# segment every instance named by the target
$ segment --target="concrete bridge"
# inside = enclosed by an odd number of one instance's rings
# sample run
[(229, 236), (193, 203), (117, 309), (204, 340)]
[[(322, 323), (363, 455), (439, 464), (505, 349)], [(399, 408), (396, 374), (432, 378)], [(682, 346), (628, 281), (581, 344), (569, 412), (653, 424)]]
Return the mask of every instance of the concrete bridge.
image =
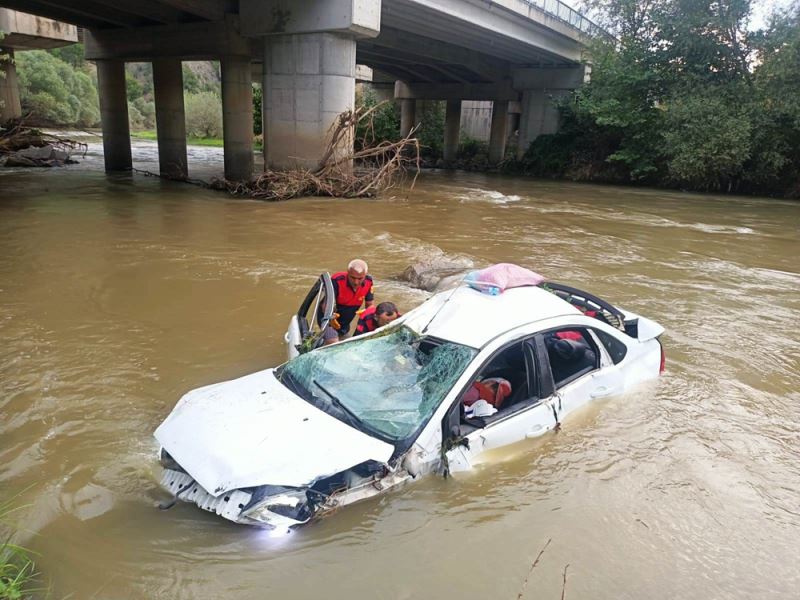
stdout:
[(20, 97), (16, 72), (13, 62), (15, 51), (54, 48), (75, 43), (79, 40), (76, 26), (41, 17), (0, 8), (0, 55), (6, 55), (8, 59), (0, 63), (0, 70), (5, 75), (0, 77), (0, 123), (4, 123), (10, 119), (21, 117)]
[(85, 27), (86, 56), (97, 63), (106, 170), (130, 170), (131, 157), (124, 70), (124, 61), (152, 61), (161, 172), (184, 176), (187, 171), (181, 60), (219, 60), (221, 64), (225, 170), (228, 180), (250, 179), (253, 169), (252, 138), (252, 84), (254, 76), (263, 83), (264, 163), (272, 168), (314, 167), (324, 153), (327, 132), (338, 114), (353, 107), (357, 64), (365, 64), (393, 82), (393, 94), (401, 103), (401, 130), (406, 134), (416, 122), (416, 100), (446, 100), (445, 161), (454, 159), (457, 148), (462, 101), (493, 101), (489, 156), (494, 162), (503, 159), (510, 105), (519, 113), (520, 152), (539, 135), (556, 131), (558, 120), (551, 99), (579, 87), (587, 75), (582, 60), (588, 38), (603, 33), (592, 23), (558, 0), (138, 0), (129, 3), (112, 0), (0, 0), (0, 5)]

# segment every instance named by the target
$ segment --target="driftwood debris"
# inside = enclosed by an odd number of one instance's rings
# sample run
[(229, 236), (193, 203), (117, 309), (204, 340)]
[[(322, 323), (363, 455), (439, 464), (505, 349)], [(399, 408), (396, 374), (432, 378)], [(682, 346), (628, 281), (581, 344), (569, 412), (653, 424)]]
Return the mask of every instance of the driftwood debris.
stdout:
[[(361, 108), (346, 111), (339, 116), (329, 132), (329, 141), (324, 155), (316, 169), (299, 169), (283, 171), (267, 170), (251, 181), (245, 183), (216, 179), (211, 182), (210, 188), (226, 190), (233, 194), (271, 201), (285, 200), (299, 196), (372, 197), (395, 186), (405, 175), (409, 169), (414, 169), (413, 185), (420, 168), (419, 143), (415, 136), (416, 130), (412, 130), (407, 136), (395, 142), (385, 141), (374, 144), (372, 125), (372, 116), (378, 105), (369, 109)], [(352, 147), (356, 128), (361, 121), (366, 125), (366, 133), (360, 144), (361, 150), (341, 150)]]
[(17, 119), (8, 122), (4, 127), (0, 127), (0, 159), (4, 159), (4, 164), (9, 167), (47, 167), (60, 166), (76, 163), (70, 157), (77, 152), (85, 155), (88, 146), (84, 143), (78, 142), (58, 135), (45, 133), (40, 130), (26, 126), (23, 119)]

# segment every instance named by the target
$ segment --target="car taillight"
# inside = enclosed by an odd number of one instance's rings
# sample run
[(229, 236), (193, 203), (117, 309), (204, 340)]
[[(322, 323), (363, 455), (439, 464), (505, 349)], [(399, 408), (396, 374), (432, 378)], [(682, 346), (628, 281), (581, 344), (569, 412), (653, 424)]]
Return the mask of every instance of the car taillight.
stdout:
[(665, 353), (663, 345), (659, 340), (660, 347), (661, 353), (660, 361), (659, 374), (663, 374), (665, 371)]

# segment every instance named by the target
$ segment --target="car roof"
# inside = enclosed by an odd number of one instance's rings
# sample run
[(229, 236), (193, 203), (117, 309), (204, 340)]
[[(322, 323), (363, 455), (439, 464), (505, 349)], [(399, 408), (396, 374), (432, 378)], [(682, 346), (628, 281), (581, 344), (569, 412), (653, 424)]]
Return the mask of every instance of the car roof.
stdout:
[(544, 319), (560, 316), (581, 314), (578, 309), (547, 290), (534, 286), (529, 286), (509, 289), (496, 296), (481, 292), (466, 285), (462, 285), (454, 289), (439, 293), (406, 315), (405, 324), (417, 332), (476, 348), (480, 348), (496, 337), (520, 326)]

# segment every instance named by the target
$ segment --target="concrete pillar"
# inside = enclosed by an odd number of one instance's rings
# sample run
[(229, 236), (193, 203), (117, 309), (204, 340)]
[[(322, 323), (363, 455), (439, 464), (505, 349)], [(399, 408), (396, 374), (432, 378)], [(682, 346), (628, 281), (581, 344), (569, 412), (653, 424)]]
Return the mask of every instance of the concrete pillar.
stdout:
[(461, 115), (461, 100), (448, 100), (446, 103), (445, 121), (444, 142), (443, 159), (446, 164), (454, 162), (456, 158), (458, 150)]
[(13, 62), (14, 54), (13, 50), (0, 48), (0, 55), (7, 55), (8, 59), (0, 62), (0, 125), (11, 119), (20, 118), (22, 114), (20, 101), (19, 88), (16, 68)]
[(557, 132), (559, 124), (559, 114), (556, 101), (579, 87), (586, 81), (588, 74), (585, 64), (562, 68), (521, 68), (513, 72), (513, 88), (522, 91), (521, 112), (519, 128), (519, 141), (517, 149), (517, 157), (521, 159), (530, 145), (539, 135), (552, 134)]
[(556, 105), (557, 96), (568, 94), (569, 90), (549, 90), (539, 89), (537, 90), (524, 90), (522, 96), (522, 109), (519, 130), (519, 143), (517, 149), (517, 158), (521, 159), (530, 145), (539, 135), (552, 134), (558, 131), (560, 115)]
[(253, 118), (252, 95), (252, 72), (249, 57), (223, 57), (221, 61), (223, 119), (224, 164), (225, 178), (230, 181), (251, 181), (253, 174)]
[(416, 124), (416, 100), (412, 99), (400, 99), (401, 111), (400, 135), (405, 138)]
[(502, 161), (504, 157), (507, 138), (508, 106), (508, 101), (493, 101), (489, 146), (489, 163), (496, 164)]
[(124, 61), (116, 60), (96, 60), (98, 81), (98, 90), (103, 139), (105, 171), (129, 171), (132, 167), (131, 149), (124, 65)]
[[(264, 139), (265, 164), (274, 169), (300, 168), (316, 169), (328, 147), (331, 131), (341, 113), (354, 108), (355, 94), (356, 40), (349, 35), (336, 33), (302, 33), (289, 35), (272, 35), (265, 38), (264, 58), (266, 67), (264, 71), (265, 134)], [(352, 135), (345, 135), (335, 149), (333, 158), (341, 160), (353, 151)]]
[(160, 59), (153, 62), (153, 75), (160, 174), (171, 178), (182, 179), (188, 177), (184, 102), (181, 61), (176, 59)]

